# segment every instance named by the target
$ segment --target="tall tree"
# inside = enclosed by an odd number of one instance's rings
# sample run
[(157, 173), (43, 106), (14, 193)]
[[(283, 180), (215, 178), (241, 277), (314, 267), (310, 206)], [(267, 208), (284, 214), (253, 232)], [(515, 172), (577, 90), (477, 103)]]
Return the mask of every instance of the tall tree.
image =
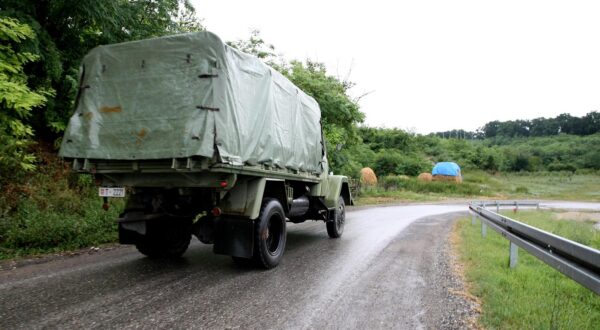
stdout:
[(23, 24), (14, 19), (0, 17), (0, 71), (0, 183), (9, 178), (34, 168), (34, 156), (26, 150), (31, 143), (33, 131), (27, 120), (31, 115), (32, 109), (43, 105), (47, 97), (52, 95), (52, 90), (33, 90), (27, 86), (27, 77), (24, 72), (24, 66), (39, 59), (39, 57), (21, 49), (21, 44), (25, 41), (34, 38), (33, 30), (27, 25)]
[(364, 113), (361, 112), (359, 106), (348, 94), (349, 89), (355, 85), (352, 82), (340, 80), (334, 76), (328, 75), (324, 64), (308, 60), (304, 63), (297, 61), (292, 61), (288, 66), (284, 67), (282, 73), (288, 77), (293, 83), (305, 92), (316, 99), (320, 106), (323, 126), (328, 142), (333, 146), (344, 144), (350, 145), (359, 142), (356, 125), (364, 120)]
[(254, 29), (250, 33), (249, 39), (240, 39), (236, 41), (231, 41), (227, 42), (228, 45), (237, 49), (245, 53), (251, 54), (257, 57), (265, 62), (270, 65), (278, 65), (274, 62), (278, 57), (275, 51), (274, 45), (266, 43), (266, 42), (261, 36), (259, 30)]

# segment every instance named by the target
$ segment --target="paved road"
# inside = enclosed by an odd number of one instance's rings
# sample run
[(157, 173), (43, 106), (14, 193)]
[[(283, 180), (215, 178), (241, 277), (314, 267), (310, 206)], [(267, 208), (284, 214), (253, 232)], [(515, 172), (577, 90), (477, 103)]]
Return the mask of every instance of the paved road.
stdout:
[(413, 205), (361, 209), (348, 212), (346, 231), (341, 239), (328, 239), (323, 222), (310, 222), (289, 226), (287, 251), (282, 262), (276, 269), (268, 271), (235, 267), (229, 257), (213, 255), (210, 246), (195, 242), (180, 261), (154, 261), (143, 257), (132, 248), (127, 247), (59, 259), (0, 272), (0, 329), (33, 328), (263, 328), (271, 329), (297, 328), (453, 328), (465, 325), (459, 315), (465, 313), (464, 301), (449, 293), (458, 285), (449, 272), (447, 236), (453, 219), (467, 210), (466, 205)]

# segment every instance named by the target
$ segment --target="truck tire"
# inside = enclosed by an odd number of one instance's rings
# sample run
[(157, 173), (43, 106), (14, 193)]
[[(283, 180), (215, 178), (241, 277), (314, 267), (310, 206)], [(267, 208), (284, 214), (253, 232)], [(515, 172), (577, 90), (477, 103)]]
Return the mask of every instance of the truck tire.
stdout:
[(276, 267), (282, 259), (286, 243), (286, 218), (283, 208), (278, 200), (273, 198), (264, 198), (259, 217), (256, 221), (255, 227), (254, 240), (255, 244), (254, 249), (254, 259), (259, 266), (268, 269)]
[(158, 220), (157, 222), (147, 222), (147, 234), (139, 238), (135, 245), (139, 252), (151, 258), (167, 258), (171, 259), (181, 257), (185, 252), (190, 244), (191, 236), (191, 228), (192, 222), (179, 220), (175, 221), (162, 221)]
[(326, 225), (327, 231), (330, 238), (337, 238), (341, 237), (344, 229), (345, 221), (345, 203), (343, 197), (339, 195), (337, 206), (335, 210), (335, 215), (333, 220), (327, 222)]

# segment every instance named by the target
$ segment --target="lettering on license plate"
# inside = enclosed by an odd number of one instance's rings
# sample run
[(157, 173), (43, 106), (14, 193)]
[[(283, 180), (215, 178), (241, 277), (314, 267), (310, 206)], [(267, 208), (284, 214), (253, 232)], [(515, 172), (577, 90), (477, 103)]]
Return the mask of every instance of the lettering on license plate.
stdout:
[(99, 196), (102, 197), (121, 197), (119, 198), (125, 197), (125, 188), (119, 187), (109, 187), (111, 188), (105, 187), (100, 187), (99, 190)]

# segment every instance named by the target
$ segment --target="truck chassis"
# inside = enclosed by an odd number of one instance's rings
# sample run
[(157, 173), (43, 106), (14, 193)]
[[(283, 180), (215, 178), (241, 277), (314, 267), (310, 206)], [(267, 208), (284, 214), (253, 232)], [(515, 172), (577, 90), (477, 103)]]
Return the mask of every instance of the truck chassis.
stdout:
[(345, 206), (353, 204), (346, 176), (329, 175), (325, 172), (318, 175), (304, 172), (265, 166), (236, 166), (212, 162), (208, 159), (197, 157), (188, 159), (120, 161), (81, 159), (72, 159), (73, 168), (76, 172), (93, 173), (98, 184), (103, 187), (129, 186), (126, 206), (118, 221), (120, 244), (134, 244), (141, 253), (152, 258), (177, 258), (184, 254), (194, 235), (203, 243), (212, 244), (214, 253), (231, 256), (236, 263), (246, 264), (251, 263), (268, 269), (278, 265), (285, 252), (287, 223), (301, 223), (307, 220), (319, 220), (325, 222), (329, 237), (338, 239), (342, 235), (345, 222)]

